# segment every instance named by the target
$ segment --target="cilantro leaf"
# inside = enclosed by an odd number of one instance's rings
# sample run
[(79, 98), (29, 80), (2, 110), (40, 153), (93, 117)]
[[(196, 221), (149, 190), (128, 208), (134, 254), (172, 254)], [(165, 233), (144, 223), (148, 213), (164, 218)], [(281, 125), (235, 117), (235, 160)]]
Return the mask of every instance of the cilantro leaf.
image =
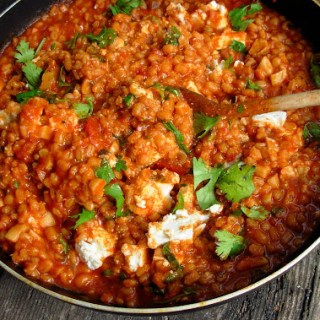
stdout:
[(236, 40), (232, 40), (232, 42), (229, 47), (235, 51), (235, 52), (239, 52), (243, 54), (246, 54), (247, 50), (245, 44)]
[(142, 0), (118, 0), (115, 5), (110, 6), (109, 8), (111, 11), (113, 15), (120, 14), (118, 13), (123, 13), (129, 15), (130, 15), (135, 8), (137, 8), (143, 4)]
[(240, 115), (244, 110), (244, 105), (243, 104), (239, 104), (237, 108), (237, 111)]
[(95, 35), (91, 33), (85, 36), (92, 42), (93, 42), (97, 43), (100, 48), (104, 48), (112, 44), (115, 40), (117, 36), (117, 32), (114, 29), (110, 28), (103, 27), (103, 28), (99, 34), (97, 35)]
[(241, 211), (249, 218), (256, 220), (264, 220), (266, 219), (270, 212), (267, 210), (262, 206), (254, 206), (250, 208), (249, 208), (242, 206), (241, 207)]
[(76, 219), (77, 219), (76, 223), (73, 228), (73, 229), (77, 229), (77, 227), (86, 222), (93, 219), (95, 217), (95, 213), (94, 211), (90, 211), (83, 208), (81, 213), (77, 214), (73, 216), (70, 217)]
[(65, 42), (65, 43), (69, 49), (75, 49), (76, 44), (78, 37), (79, 39), (80, 34), (77, 32), (70, 40)]
[(217, 186), (225, 195), (227, 199), (233, 202), (238, 202), (242, 199), (249, 197), (253, 193), (255, 189), (253, 182), (253, 174), (255, 170), (254, 166), (247, 165), (240, 162), (236, 162), (228, 168), (222, 172), (217, 182)]
[(184, 200), (183, 195), (181, 191), (179, 191), (179, 193), (177, 195), (177, 200), (178, 200), (175, 207), (174, 208), (172, 212), (174, 214), (178, 211), (176, 210), (180, 210), (184, 208)]
[(172, 252), (170, 248), (170, 243), (168, 242), (162, 246), (162, 252), (167, 261), (169, 262), (172, 269), (169, 273), (165, 279), (166, 284), (167, 283), (170, 283), (177, 280), (182, 278), (183, 276), (183, 268), (178, 261), (175, 256)]
[(260, 85), (254, 82), (249, 79), (247, 79), (246, 88), (251, 89), (257, 91), (261, 90), (261, 87), (259, 86)]
[(123, 100), (124, 103), (127, 108), (129, 108), (131, 105), (135, 97), (133, 94), (130, 93), (124, 97)]
[(225, 60), (223, 60), (223, 65), (224, 69), (229, 69), (231, 66), (234, 60), (232, 56), (230, 56)]
[(19, 103), (23, 104), (25, 103), (30, 99), (34, 97), (39, 96), (41, 97), (43, 93), (41, 90), (37, 89), (33, 90), (32, 90), (25, 92), (20, 93), (16, 95), (16, 98)]
[(119, 172), (124, 171), (127, 169), (126, 163), (125, 160), (124, 160), (120, 158), (119, 157), (115, 165), (115, 170)]
[(63, 235), (60, 235), (59, 242), (63, 247), (63, 252), (65, 255), (69, 252), (70, 248), (70, 247), (66, 241), (62, 236)]
[(115, 199), (116, 203), (116, 215), (117, 219), (119, 217), (125, 216), (126, 214), (122, 212), (122, 210), (124, 203), (124, 197), (123, 192), (119, 184), (118, 183), (114, 183), (114, 184), (107, 185), (105, 188), (105, 193)]
[(65, 76), (64, 73), (65, 69), (63, 65), (60, 69), (59, 75), (58, 82), (59, 87), (70, 87), (71, 85), (71, 84), (66, 82), (65, 80)]
[(197, 113), (194, 113), (193, 121), (193, 125), (196, 136), (200, 139), (202, 139), (212, 128), (214, 126), (218, 123), (221, 117), (220, 116), (212, 117), (207, 116), (204, 114), (199, 112), (195, 112)]
[(302, 135), (304, 140), (312, 140), (312, 139), (317, 141), (320, 142), (320, 124), (319, 124), (316, 122), (309, 122), (304, 126)]
[(194, 188), (195, 191), (201, 182), (209, 181), (203, 187), (196, 191), (196, 195), (199, 205), (202, 210), (206, 210), (213, 205), (219, 203), (216, 198), (214, 191), (216, 183), (219, 177), (223, 170), (222, 168), (218, 167), (211, 168), (207, 166), (201, 158), (197, 159), (194, 156), (193, 161)]
[(29, 47), (29, 43), (23, 40), (22, 39), (19, 43), (19, 44), (16, 49), (17, 49), (18, 53), (15, 53), (14, 56), (17, 60), (18, 62), (23, 63), (31, 62), (34, 58), (35, 57), (35, 53), (34, 49)]
[(262, 9), (262, 7), (259, 3), (254, 3), (254, 4), (243, 6), (239, 8), (234, 9), (229, 12), (229, 16), (232, 28), (236, 31), (245, 31), (249, 25), (250, 24), (255, 20), (253, 19), (244, 19), (247, 15), (251, 15), (255, 13), (256, 13)]
[(158, 83), (155, 83), (153, 86), (160, 95), (162, 101), (169, 99), (169, 94), (172, 94), (176, 96), (176, 97), (180, 97), (180, 95), (179, 90), (173, 87), (167, 86), (162, 85)]
[(95, 170), (95, 175), (99, 178), (105, 180), (107, 184), (111, 182), (115, 177), (115, 176), (109, 163), (107, 159), (103, 159), (101, 163), (100, 167)]
[(181, 35), (181, 33), (176, 26), (171, 26), (168, 30), (163, 41), (164, 45), (171, 45), (178, 46), (179, 44), (179, 39)]
[(214, 234), (214, 237), (216, 237), (218, 241), (217, 243), (216, 252), (218, 256), (219, 256), (221, 260), (226, 260), (228, 257), (233, 256), (239, 253), (244, 250), (245, 246), (244, 239), (243, 237), (239, 235), (235, 235), (225, 230), (216, 230)]
[(320, 64), (314, 62), (314, 57), (313, 57), (310, 62), (311, 74), (315, 84), (317, 88), (320, 88)]
[(83, 103), (75, 103), (73, 104), (73, 108), (80, 119), (84, 119), (88, 117), (92, 114), (93, 110), (93, 99), (94, 98), (91, 97), (87, 98), (87, 104)]
[(22, 70), (27, 80), (29, 87), (33, 90), (37, 89), (39, 87), (41, 79), (41, 75), (43, 71), (42, 68), (38, 67), (35, 63), (28, 61), (22, 68)]
[(46, 38), (43, 38), (37, 48), (35, 52), (35, 56), (38, 54), (44, 45), (46, 41)]
[(186, 146), (184, 142), (184, 137), (180, 131), (176, 129), (176, 127), (171, 123), (173, 122), (167, 121), (169, 122), (164, 122), (163, 124), (167, 130), (171, 131), (174, 135), (177, 143), (180, 149), (184, 151), (186, 154), (190, 154), (190, 151)]

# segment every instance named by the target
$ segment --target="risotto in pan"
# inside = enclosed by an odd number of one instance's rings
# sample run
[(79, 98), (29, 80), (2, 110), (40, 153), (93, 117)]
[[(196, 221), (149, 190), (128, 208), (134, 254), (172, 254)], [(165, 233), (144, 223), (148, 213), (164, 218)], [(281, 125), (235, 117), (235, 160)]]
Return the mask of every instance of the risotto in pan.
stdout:
[(319, 223), (320, 131), (320, 108), (313, 108), (241, 118), (241, 104), (238, 119), (229, 119), (222, 115), (211, 117), (192, 110), (177, 88), (182, 87), (199, 93), (217, 102), (237, 102), (310, 90), (320, 85), (320, 67), (308, 44), (286, 19), (260, 3), (241, 0), (194, 1), (143, 0), (76, 0), (57, 4), (5, 49), (0, 59), (0, 245), (24, 271), (31, 278), (81, 293), (110, 305), (134, 307), (145, 307), (195, 302), (219, 296), (246, 286), (280, 266), (314, 233)]

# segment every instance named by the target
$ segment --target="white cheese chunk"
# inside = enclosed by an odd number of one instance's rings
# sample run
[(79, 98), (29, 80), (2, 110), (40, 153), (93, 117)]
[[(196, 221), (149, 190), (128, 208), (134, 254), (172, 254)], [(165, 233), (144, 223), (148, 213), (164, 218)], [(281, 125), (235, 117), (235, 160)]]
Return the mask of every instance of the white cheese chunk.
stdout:
[(121, 246), (121, 251), (125, 257), (125, 258), (129, 271), (134, 272), (136, 272), (138, 268), (143, 266), (146, 263), (147, 259), (147, 248), (136, 245), (129, 244), (125, 244)]
[(202, 214), (198, 212), (191, 213), (189, 214), (187, 210), (183, 209), (184, 210), (177, 210), (175, 214), (169, 214), (164, 217), (162, 222), (153, 222), (149, 223), (149, 228), (147, 236), (148, 238), (148, 247), (154, 249), (163, 244), (169, 241), (192, 240), (195, 234), (199, 234), (204, 228), (206, 224), (209, 219), (210, 214)]
[(213, 2), (210, 2), (207, 6), (213, 10), (218, 11), (222, 14), (227, 14), (227, 10), (225, 6), (223, 5), (218, 4), (216, 1), (211, 1)]
[(114, 253), (115, 241), (114, 236), (106, 231), (101, 227), (100, 227), (92, 231), (92, 236), (88, 238), (88, 237), (81, 235), (76, 239), (75, 249), (79, 256), (81, 260), (86, 264), (89, 269), (94, 270), (102, 266), (104, 259), (110, 256)]
[(210, 213), (214, 215), (219, 214), (221, 213), (223, 209), (223, 205), (219, 204), (215, 204), (213, 205), (207, 209)]
[(256, 115), (252, 117), (253, 120), (258, 123), (258, 125), (262, 126), (266, 124), (268, 124), (274, 127), (275, 127), (279, 128), (283, 126), (286, 120), (286, 116), (287, 116), (286, 112), (282, 111), (275, 111), (273, 112), (272, 112)]

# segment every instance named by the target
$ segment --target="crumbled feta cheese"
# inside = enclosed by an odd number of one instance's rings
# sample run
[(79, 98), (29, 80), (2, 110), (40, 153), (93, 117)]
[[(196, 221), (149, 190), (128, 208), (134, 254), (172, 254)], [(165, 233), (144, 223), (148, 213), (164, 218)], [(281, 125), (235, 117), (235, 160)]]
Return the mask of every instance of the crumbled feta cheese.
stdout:
[(223, 205), (219, 204), (215, 204), (213, 205), (207, 209), (211, 214), (219, 214), (221, 213), (223, 209)]
[(114, 236), (106, 231), (101, 227), (92, 230), (92, 237), (87, 237), (80, 234), (80, 235), (76, 240), (75, 248), (81, 260), (86, 264), (89, 269), (94, 270), (98, 268), (102, 265), (104, 259), (110, 256), (114, 253), (115, 241)]
[(121, 248), (121, 252), (124, 254), (127, 265), (128, 265), (128, 269), (132, 272), (136, 272), (138, 268), (143, 266), (146, 262), (147, 258), (147, 248), (136, 245), (128, 244), (124, 244)]
[(256, 122), (258, 122), (258, 125), (264, 126), (262, 125), (268, 124), (274, 127), (278, 127), (279, 128), (283, 126), (286, 120), (286, 112), (282, 111), (276, 111), (272, 112), (256, 115), (251, 118)]
[(148, 238), (148, 247), (154, 249), (163, 244), (169, 241), (192, 240), (195, 234), (198, 234), (204, 229), (205, 225), (209, 219), (210, 214), (202, 214), (198, 212), (190, 213), (184, 209), (182, 210), (177, 210), (175, 214), (169, 214), (164, 217), (162, 222), (153, 222), (149, 223), (149, 228), (147, 236)]
[(234, 67), (243, 66), (244, 66), (244, 62), (239, 60), (236, 60), (234, 63)]
[(216, 1), (211, 1), (213, 2), (210, 2), (207, 6), (212, 9), (216, 11), (218, 11), (222, 14), (227, 14), (227, 10), (225, 6), (223, 5), (218, 4)]
[(144, 199), (140, 196), (136, 196), (134, 197), (136, 205), (136, 206), (140, 208), (145, 209), (146, 207), (146, 200)]

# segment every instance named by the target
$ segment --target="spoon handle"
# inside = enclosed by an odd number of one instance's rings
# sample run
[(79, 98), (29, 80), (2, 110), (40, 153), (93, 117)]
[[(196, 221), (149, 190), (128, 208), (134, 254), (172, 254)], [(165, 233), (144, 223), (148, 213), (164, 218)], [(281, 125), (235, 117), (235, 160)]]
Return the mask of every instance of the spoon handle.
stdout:
[(217, 103), (199, 94), (184, 88), (179, 88), (180, 91), (183, 97), (188, 103), (190, 105), (194, 112), (201, 112), (209, 116), (217, 116), (215, 115), (225, 116), (231, 119), (235, 118), (246, 117), (273, 111), (287, 110), (293, 110), (307, 107), (320, 106), (320, 89), (316, 90), (280, 96), (264, 99), (254, 99), (232, 104), (222, 103)]

